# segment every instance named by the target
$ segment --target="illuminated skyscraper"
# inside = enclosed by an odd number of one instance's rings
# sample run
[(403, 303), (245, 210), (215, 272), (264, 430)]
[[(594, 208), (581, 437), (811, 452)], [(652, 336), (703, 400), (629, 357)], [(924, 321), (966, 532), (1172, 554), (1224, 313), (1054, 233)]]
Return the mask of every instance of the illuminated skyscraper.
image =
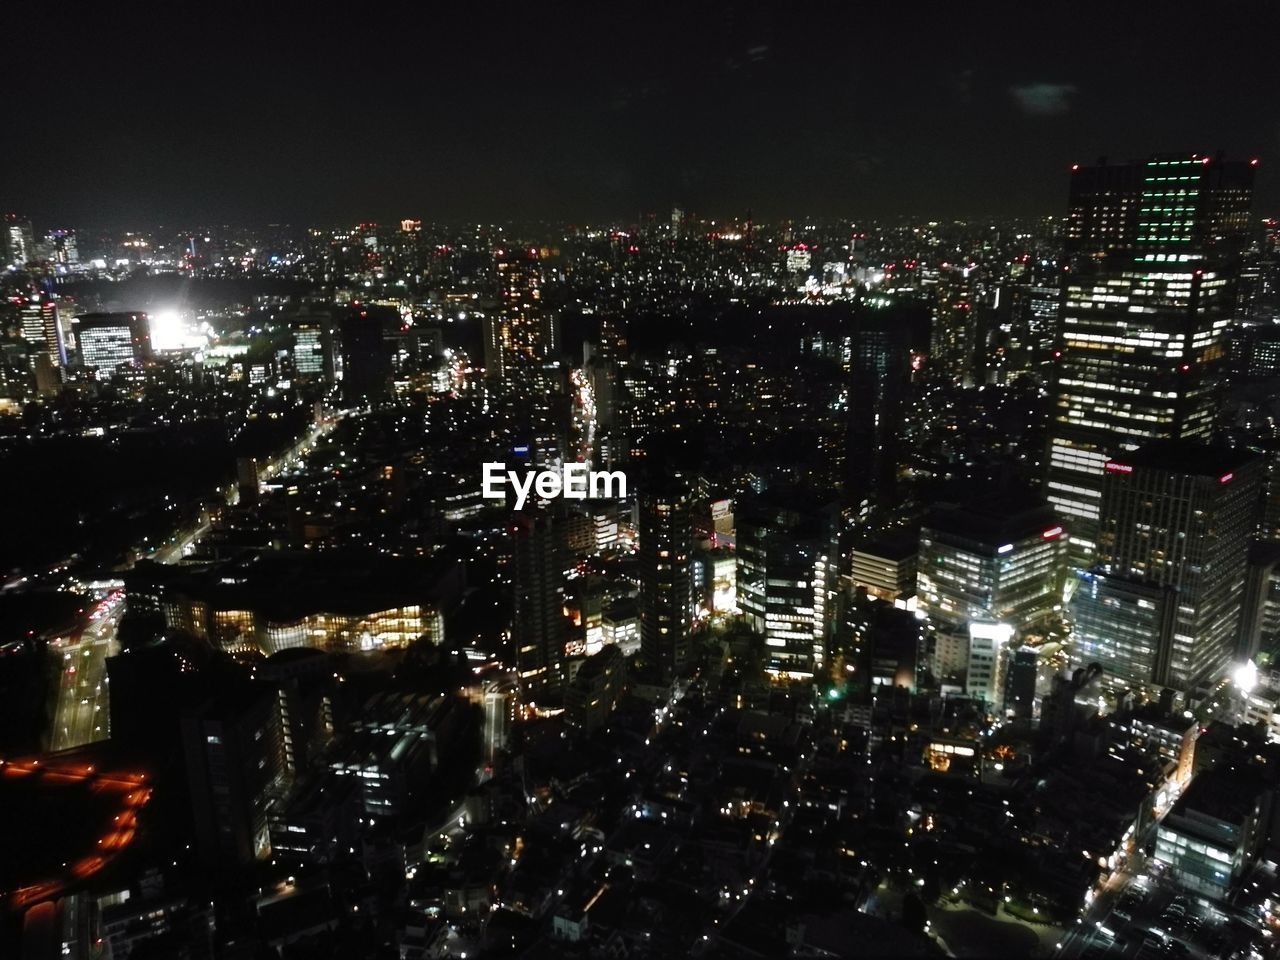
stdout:
[(46, 235), (45, 242), (48, 246), (54, 263), (65, 265), (79, 264), (79, 256), (76, 237), (74, 230), (56, 229)]
[(918, 606), (936, 627), (958, 630), (973, 622), (1007, 623), (1021, 633), (1050, 623), (1061, 600), (1062, 528), (1051, 509), (1041, 503), (1016, 503), (997, 497), (989, 502), (939, 507), (926, 516), (921, 532), (917, 574)]
[(836, 543), (837, 509), (798, 509), (789, 505), (803, 501), (788, 496), (786, 503), (771, 500), (754, 504), (740, 514), (737, 535), (737, 597), (739, 608), (753, 629), (764, 636), (767, 649), (766, 672), (780, 679), (812, 680), (824, 668), (832, 618), (838, 555)]
[(32, 227), (31, 223), (15, 214), (6, 214), (0, 227), (0, 266), (22, 266), (37, 258)]
[(138, 364), (150, 359), (152, 355), (148, 314), (136, 313), (98, 313), (81, 315), (74, 318), (72, 325), (81, 364), (88, 369), (111, 371), (123, 364)]
[(692, 596), (690, 565), (692, 538), (691, 496), (684, 481), (678, 477), (671, 477), (645, 488), (639, 499), (639, 550), (641, 641), (644, 661), (667, 680), (679, 673), (688, 663), (690, 641)]
[(57, 303), (53, 300), (35, 295), (20, 308), (22, 337), (28, 342), (33, 364), (38, 356), (45, 356), (53, 368), (63, 368), (66, 363), (66, 354), (62, 334)]
[(538, 249), (497, 250), (494, 255), (499, 301), (496, 315), (485, 318), (483, 331), (485, 370), (490, 378), (508, 380), (534, 369), (555, 356), (559, 348), (557, 319), (543, 302), (543, 278)]
[(298, 317), (292, 325), (294, 340), (292, 355), (294, 374), (301, 379), (316, 380), (331, 383), (335, 376), (333, 333), (329, 317), (304, 315)]
[(1097, 565), (1084, 574), (1072, 602), (1074, 661), (1082, 665), (1098, 663), (1110, 688), (1171, 688), (1183, 692), (1212, 682), (1225, 673), (1237, 643), (1250, 540), (1257, 526), (1263, 468), (1261, 459), (1247, 452), (1188, 442), (1162, 441), (1105, 464)]
[(1085, 566), (1096, 550), (1105, 463), (1154, 439), (1209, 439), (1212, 431), (1233, 300), (1232, 278), (1234, 242), (1246, 224), (1255, 162), (1230, 162), (1197, 155), (1180, 155), (1114, 167), (1077, 168), (1073, 170), (1067, 238), (1070, 263), (1064, 284), (1062, 318), (1055, 371), (1057, 400), (1050, 432), (1047, 472), (1047, 496), (1067, 522), (1071, 556)]

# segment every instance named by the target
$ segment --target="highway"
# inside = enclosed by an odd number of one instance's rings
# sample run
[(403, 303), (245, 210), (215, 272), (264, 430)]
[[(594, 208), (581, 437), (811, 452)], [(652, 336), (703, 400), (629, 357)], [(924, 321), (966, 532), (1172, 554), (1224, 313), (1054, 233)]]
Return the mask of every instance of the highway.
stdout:
[[(259, 480), (265, 481), (275, 477), (290, 465), (300, 465), (306, 455), (312, 451), (317, 443), (331, 432), (349, 411), (340, 411), (333, 417), (312, 425), (307, 432), (286, 450), (264, 462), (259, 468)], [(211, 524), (207, 515), (202, 515), (201, 519), (193, 526), (177, 530), (168, 540), (147, 551), (139, 551), (138, 556), (164, 563), (176, 563), (191, 553), (194, 546), (211, 530)], [(235, 505), (239, 498), (239, 491), (234, 483), (223, 488), (221, 492), (228, 506)]]
[(56, 694), (57, 699), (53, 723), (50, 734), (50, 749), (55, 752), (75, 748), (109, 736), (109, 719), (106, 659), (118, 653), (117, 628), (124, 609), (123, 596), (114, 592), (92, 609), (90, 621), (74, 640), (64, 645), (50, 648), (62, 656), (62, 667)]
[[(125, 607), (123, 594), (115, 590), (91, 610), (88, 624), (69, 641), (49, 648), (62, 662), (53, 722), (50, 732), (50, 750), (55, 752), (74, 748), (109, 737), (109, 695), (105, 660), (119, 652), (117, 629)], [(195, 544), (210, 531), (210, 522), (206, 515), (195, 524), (178, 530), (166, 541), (149, 551), (138, 551), (136, 558), (146, 557), (164, 563), (174, 563), (189, 555)], [(286, 450), (266, 462), (259, 471), (262, 480), (274, 476), (290, 464), (300, 461), (340, 420), (341, 414), (315, 425)], [(237, 502), (238, 492), (234, 484), (222, 490), (228, 506)]]

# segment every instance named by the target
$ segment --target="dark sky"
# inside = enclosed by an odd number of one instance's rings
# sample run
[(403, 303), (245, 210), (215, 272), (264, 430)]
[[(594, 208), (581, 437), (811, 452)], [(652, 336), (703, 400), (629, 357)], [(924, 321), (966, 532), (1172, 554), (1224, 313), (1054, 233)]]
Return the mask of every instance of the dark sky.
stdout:
[(0, 207), (22, 211), (41, 225), (144, 225), (150, 223), (486, 219), (625, 220), (678, 203), (706, 216), (804, 217), (1026, 215), (1062, 212), (1069, 164), (1179, 149), (1262, 157), (1255, 211), (1280, 213), (1280, 4), (1266, 2), (1002, 2), (690, 3), (418, 3), (403, 17), (376, 3), (255, 10), (230, 4), (174, 3), (147, 11), (127, 4), (11, 4), (5, 13), (0, 85), (6, 106), (0, 161)]

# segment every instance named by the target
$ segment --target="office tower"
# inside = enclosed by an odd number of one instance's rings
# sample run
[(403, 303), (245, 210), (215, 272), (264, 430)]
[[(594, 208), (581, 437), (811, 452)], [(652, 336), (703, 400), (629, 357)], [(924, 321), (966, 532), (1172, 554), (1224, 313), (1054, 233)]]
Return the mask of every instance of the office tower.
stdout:
[(273, 802), (282, 794), (288, 778), (276, 690), (266, 685), (253, 685), (238, 689), (224, 689), (209, 699), (187, 706), (181, 717), (182, 742), (193, 813), (197, 854), (206, 867), (245, 865), (270, 855), (269, 815)]
[(642, 491), (639, 498), (639, 552), (641, 643), (644, 661), (664, 679), (673, 678), (688, 664), (690, 649), (692, 587), (689, 567), (692, 542), (692, 498), (686, 482), (679, 475), (657, 480)]
[(971, 621), (968, 625), (969, 640), (965, 684), (966, 696), (995, 705), (1002, 705), (1006, 681), (1009, 648), (1015, 633), (1014, 627), (1006, 623), (998, 623)]
[(922, 314), (902, 314), (895, 311), (881, 311), (860, 316), (849, 340), (848, 421), (846, 453), (846, 499), (856, 505), (865, 504), (888, 508), (894, 504), (901, 456), (901, 436), (912, 372), (913, 351), (923, 352), (928, 343), (928, 317)]
[(1061, 302), (1060, 274), (1061, 268), (1056, 260), (1037, 260), (1028, 254), (1011, 264), (1010, 281), (1001, 288), (998, 311), (1002, 319), (1002, 331), (1006, 337), (1006, 346), (1016, 369), (1041, 370), (1051, 364), (1059, 325)]
[(935, 626), (956, 631), (971, 623), (1004, 623), (1021, 634), (1047, 628), (1056, 618), (1062, 599), (1063, 528), (1050, 507), (1029, 498), (995, 497), (965, 505), (949, 505), (936, 508), (926, 516), (920, 533), (917, 573), (918, 606)]
[(979, 315), (982, 309), (983, 289), (977, 267), (973, 264), (963, 265), (946, 265), (938, 279), (929, 353), (931, 367), (958, 381), (972, 379), (979, 350)]
[(1241, 624), (1237, 655), (1239, 661), (1253, 660), (1260, 651), (1273, 663), (1280, 650), (1280, 541), (1273, 539), (1257, 539), (1250, 544), (1246, 580), (1243, 591)]
[(150, 359), (152, 355), (148, 317), (146, 313), (131, 312), (127, 313), (98, 313), (84, 314), (73, 318), (72, 327), (81, 364), (88, 369), (111, 371), (123, 364), (138, 364)]
[(387, 398), (390, 393), (392, 369), (390, 350), (384, 340), (382, 320), (369, 315), (367, 311), (359, 310), (346, 315), (341, 324), (343, 371), (342, 390), (345, 403), (356, 405), (378, 402)]
[(3, 222), (0, 226), (0, 255), (3, 259), (2, 266), (23, 266), (37, 258), (31, 222), (11, 213), (5, 215)]
[(838, 562), (836, 508), (793, 506), (805, 503), (800, 496), (767, 495), (754, 502), (738, 514), (736, 587), (738, 607), (748, 624), (765, 639), (767, 650), (766, 671), (775, 678), (785, 680), (811, 680), (822, 672), (826, 664)]
[(557, 319), (542, 301), (543, 276), (537, 249), (495, 250), (494, 258), (498, 298), (496, 315), (485, 318), (483, 332), (486, 376), (497, 379), (524, 378), (543, 364), (556, 356), (559, 348)]
[(49, 247), (51, 254), (50, 258), (54, 263), (64, 265), (73, 265), (79, 263), (79, 257), (75, 230), (56, 229), (51, 231), (46, 235), (45, 242)]
[(565, 647), (568, 637), (564, 608), (564, 577), (566, 558), (563, 528), (548, 511), (525, 511), (514, 516), (512, 523), (514, 574), (513, 637), (516, 654), (516, 668), (528, 700), (560, 692), (564, 679)]
[(66, 365), (66, 357), (57, 302), (41, 296), (32, 296), (20, 308), (22, 335), (29, 345), (33, 367), (36, 357), (43, 355), (56, 370)]
[(1155, 439), (1210, 439), (1234, 295), (1232, 284), (1239, 233), (1246, 227), (1254, 164), (1182, 154), (1119, 166), (1077, 167), (1072, 174), (1067, 240), (1070, 263), (1064, 279), (1061, 327), (1054, 370), (1056, 405), (1050, 432), (1047, 471), (1047, 496), (1070, 526), (1069, 547), (1074, 563), (1086, 566), (1096, 551), (1104, 466), (1110, 460)]
[(294, 340), (292, 351), (293, 373), (300, 379), (332, 383), (335, 378), (333, 331), (330, 318), (326, 315), (301, 314), (292, 321)]
[(1034, 710), (1040, 664), (1040, 649), (1032, 646), (1022, 646), (1013, 651), (1008, 663), (1005, 691), (1005, 708), (1013, 712), (1014, 717), (1018, 719), (1032, 719)]
[(1239, 631), (1250, 540), (1256, 528), (1263, 468), (1260, 458), (1243, 451), (1182, 441), (1161, 441), (1106, 463), (1098, 543), (1098, 565), (1084, 574), (1072, 602), (1074, 662), (1100, 665), (1110, 689), (1135, 688), (1149, 692), (1164, 686), (1184, 693), (1223, 677), (1235, 653)]

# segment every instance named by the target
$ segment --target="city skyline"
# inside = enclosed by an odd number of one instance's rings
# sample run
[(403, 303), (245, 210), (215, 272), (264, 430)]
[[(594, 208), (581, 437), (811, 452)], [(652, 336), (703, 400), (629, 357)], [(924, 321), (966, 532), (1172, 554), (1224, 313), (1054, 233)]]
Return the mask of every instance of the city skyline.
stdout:
[(1274, 5), (761, 5), (718, 1), (694, 6), (373, 9), (21, 8), (0, 64), (9, 117), (0, 174), (0, 956), (37, 960), (715, 960), (1000, 957), (1006, 960), (1280, 960), (1280, 235)]

